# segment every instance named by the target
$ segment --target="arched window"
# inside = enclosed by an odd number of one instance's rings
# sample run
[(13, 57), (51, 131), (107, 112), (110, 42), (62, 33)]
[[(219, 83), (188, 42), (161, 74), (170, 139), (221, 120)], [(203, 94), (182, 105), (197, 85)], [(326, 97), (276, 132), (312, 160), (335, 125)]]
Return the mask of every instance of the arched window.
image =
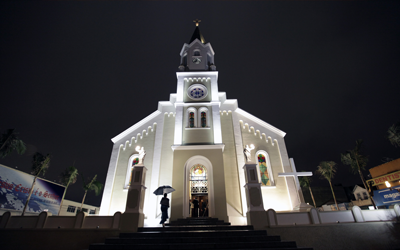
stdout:
[(192, 107), (187, 109), (187, 128), (193, 128), (197, 127), (197, 116), (196, 118), (197, 110), (194, 108)]
[(271, 165), (268, 153), (262, 150), (256, 152), (256, 158), (259, 177), (261, 184), (262, 187), (275, 186), (272, 172)]
[(199, 110), (199, 116), (198, 121), (199, 119), (199, 123), (198, 127), (202, 128), (206, 128), (209, 127), (209, 123), (208, 110), (206, 107), (201, 107)]
[(200, 56), (200, 51), (198, 50), (194, 50), (193, 55), (196, 56)]
[(192, 128), (194, 127), (194, 112), (189, 112), (189, 127)]
[(191, 168), (190, 173), (190, 186), (191, 194), (204, 194), (208, 193), (207, 173), (207, 169), (202, 165), (200, 164), (196, 164)]
[(206, 127), (207, 125), (206, 120), (207, 122), (207, 115), (205, 111), (202, 111), (201, 114), (201, 127)]
[(127, 170), (125, 185), (125, 189), (128, 189), (131, 184), (132, 172), (134, 168), (134, 166), (138, 164), (139, 162), (139, 155), (137, 154), (135, 154), (131, 156), (129, 160), (129, 164)]

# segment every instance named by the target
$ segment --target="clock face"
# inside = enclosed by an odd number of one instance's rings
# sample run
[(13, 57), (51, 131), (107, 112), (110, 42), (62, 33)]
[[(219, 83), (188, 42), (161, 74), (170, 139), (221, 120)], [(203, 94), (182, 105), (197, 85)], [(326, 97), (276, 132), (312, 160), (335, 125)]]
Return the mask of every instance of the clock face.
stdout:
[(199, 100), (203, 99), (207, 96), (208, 92), (206, 87), (204, 85), (200, 84), (194, 84), (190, 86), (187, 91), (187, 95), (190, 96), (188, 97), (194, 100)]
[(192, 61), (193, 63), (198, 64), (202, 61), (201, 60), (200, 58), (193, 58)]

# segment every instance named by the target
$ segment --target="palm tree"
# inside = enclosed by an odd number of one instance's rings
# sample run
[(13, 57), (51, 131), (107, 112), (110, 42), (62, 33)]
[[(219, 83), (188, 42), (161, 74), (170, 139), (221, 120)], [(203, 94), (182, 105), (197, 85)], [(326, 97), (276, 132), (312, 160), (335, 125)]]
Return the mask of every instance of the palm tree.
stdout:
[(24, 216), (27, 207), (34, 189), (35, 184), (37, 179), (41, 172), (44, 175), (49, 166), (50, 162), (50, 155), (45, 156), (38, 152), (34, 154), (32, 162), (32, 174), (35, 175), (30, 191), (23, 210), (21, 215)]
[(60, 180), (61, 184), (65, 186), (65, 190), (61, 201), (60, 208), (58, 214), (59, 215), (61, 211), (62, 204), (67, 190), (69, 185), (72, 184), (76, 183), (78, 175), (78, 170), (73, 166), (69, 166), (60, 176)]
[(329, 183), (332, 191), (333, 196), (337, 209), (339, 209), (338, 206), (336, 199), (331, 182), (332, 178), (333, 180), (334, 175), (336, 172), (336, 163), (332, 161), (322, 161), (317, 168), (317, 173), (319, 173), (320, 174), (322, 179), (326, 179)]
[(316, 204), (313, 194), (311, 189), (310, 184), (312, 181), (311, 177), (307, 176), (300, 176), (299, 178), (300, 184), (302, 187), (307, 188), (309, 189), (314, 205), (314, 207), (317, 207)]
[(82, 201), (80, 209), (82, 212), (82, 208), (84, 203), (85, 197), (86, 199), (87, 192), (92, 190), (95, 191), (96, 196), (99, 195), (103, 187), (103, 184), (102, 184), (96, 180), (97, 176), (96, 174), (91, 181), (87, 183), (85, 181), (82, 175), (83, 187), (83, 188), (85, 191)]
[(15, 129), (8, 129), (4, 134), (0, 135), (0, 157), (4, 158), (5, 157), (13, 151), (17, 151), (17, 153), (21, 155), (25, 153), (26, 149), (26, 146), (24, 142), (17, 137), (18, 133), (15, 132)]
[(392, 125), (388, 130), (388, 135), (387, 137), (393, 146), (394, 145), (396, 147), (400, 147), (400, 122), (396, 122), (398, 123)]
[[(362, 140), (360, 140), (362, 139), (356, 140), (356, 146), (354, 149), (346, 151), (344, 154), (341, 154), (341, 160), (343, 164), (351, 166), (350, 167), (350, 172), (351, 170), (354, 174), (358, 173), (363, 183), (365, 189), (368, 190), (364, 177), (362, 173), (362, 169), (364, 171), (368, 161), (368, 157), (362, 154), (361, 149), (362, 144)], [(376, 206), (371, 196), (370, 197), (370, 198), (376, 210)]]

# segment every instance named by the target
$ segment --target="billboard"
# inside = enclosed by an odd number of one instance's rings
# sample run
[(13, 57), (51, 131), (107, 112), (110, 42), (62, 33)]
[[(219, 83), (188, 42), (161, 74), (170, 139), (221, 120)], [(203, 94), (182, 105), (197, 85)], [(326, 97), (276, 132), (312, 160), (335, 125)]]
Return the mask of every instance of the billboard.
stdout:
[[(0, 164), (0, 207), (6, 209), (18, 210), (22, 211), (28, 197), (34, 178), (34, 176), (8, 167)], [(39, 213), (43, 211), (47, 211), (53, 214), (57, 214), (59, 210), (61, 201), (65, 188), (65, 187), (55, 183), (39, 178), (37, 178), (26, 212), (32, 212)]]
[(373, 178), (374, 179), (367, 180), (367, 183), (371, 182), (372, 184), (372, 186), (380, 185), (384, 185), (385, 183), (385, 181), (393, 181), (400, 180), (400, 170), (395, 172), (381, 176)]
[(373, 198), (376, 203), (376, 205), (381, 206), (383, 205), (388, 207), (388, 206), (396, 204), (400, 204), (400, 192), (397, 190), (400, 190), (400, 186), (395, 186), (397, 187), (392, 187), (392, 190), (388, 189), (390, 188), (378, 190), (374, 190), (374, 194)]

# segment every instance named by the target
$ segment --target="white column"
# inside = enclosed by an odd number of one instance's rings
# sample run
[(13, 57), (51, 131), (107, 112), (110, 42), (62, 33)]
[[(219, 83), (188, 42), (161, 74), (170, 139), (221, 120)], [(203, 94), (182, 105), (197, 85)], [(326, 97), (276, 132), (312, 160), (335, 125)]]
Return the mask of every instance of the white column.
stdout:
[(212, 110), (213, 124), (214, 140), (214, 144), (222, 144), (222, 135), (221, 126), (220, 111), (219, 107), (220, 103), (218, 102), (213, 102), (212, 105)]
[[(239, 183), (240, 187), (244, 187), (245, 183), (246, 185), (245, 179), (245, 175), (241, 168), (245, 163), (245, 161), (243, 151), (243, 143), (241, 131), (240, 124), (238, 116), (236, 112), (232, 112), (232, 118), (234, 131), (234, 135), (237, 159), (238, 169), (239, 179)], [(244, 188), (240, 188), (242, 204), (243, 216), (245, 216), (247, 212), (247, 199), (246, 195), (245, 190)]]
[(249, 212), (256, 211), (265, 211), (263, 205), (263, 200), (261, 190), (261, 184), (258, 178), (257, 164), (251, 163), (246, 163), (243, 168), (245, 173), (246, 181), (245, 190), (246, 188), (247, 203), (247, 207)]
[(144, 227), (144, 217), (143, 210), (145, 194), (145, 183), (147, 168), (143, 165), (136, 165), (132, 172), (132, 180), (128, 192), (125, 212), (122, 214), (120, 222), (120, 228), (121, 232), (137, 232), (138, 227)]
[(110, 205), (112, 194), (112, 190), (114, 183), (114, 181), (119, 153), (121, 143), (118, 142), (114, 144), (110, 160), (104, 188), (101, 205), (100, 208), (99, 215), (110, 215), (109, 212)]
[(258, 178), (257, 164), (252, 163), (248, 161), (243, 168), (245, 173), (246, 181), (245, 190), (246, 188), (247, 204), (248, 212), (246, 213), (247, 217), (247, 221), (248, 225), (252, 225), (256, 230), (261, 230), (265, 228), (268, 224), (268, 220), (266, 211), (264, 210), (262, 193), (261, 192), (261, 184)]
[(176, 103), (175, 106), (176, 110), (175, 121), (175, 126), (174, 141), (174, 145), (181, 145), (182, 143), (183, 124), (183, 115), (184, 117), (183, 110), (183, 103)]
[[(155, 139), (153, 155), (153, 164), (151, 174), (150, 191), (152, 192), (158, 188), (159, 184), (159, 178), (161, 159), (161, 153), (162, 143), (164, 124), (164, 119), (165, 115), (160, 115), (156, 121), (157, 123), (155, 134)], [(157, 198), (154, 194), (154, 196), (147, 197), (146, 210), (147, 217), (150, 221), (156, 218), (156, 214)]]

